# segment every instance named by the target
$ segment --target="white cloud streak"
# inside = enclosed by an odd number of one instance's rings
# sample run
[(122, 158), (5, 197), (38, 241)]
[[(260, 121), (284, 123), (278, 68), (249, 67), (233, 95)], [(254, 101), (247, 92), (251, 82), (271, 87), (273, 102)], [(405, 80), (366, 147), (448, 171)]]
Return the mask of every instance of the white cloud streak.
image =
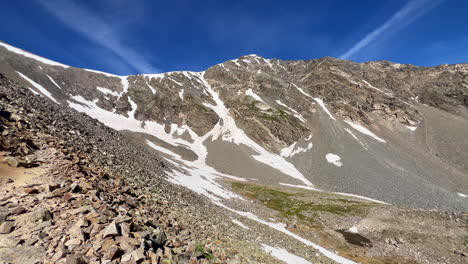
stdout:
[(74, 1), (46, 0), (38, 0), (39, 3), (51, 14), (65, 25), (81, 34), (89, 40), (111, 51), (127, 64), (136, 70), (140, 73), (154, 73), (158, 72), (145, 57), (135, 50), (124, 45), (121, 40), (122, 36), (111, 25), (96, 13), (80, 5)]
[(386, 35), (393, 33), (403, 28), (416, 20), (425, 14), (437, 5), (444, 0), (410, 0), (398, 11), (389, 18), (385, 23), (368, 34), (338, 58), (344, 59), (348, 59), (354, 55), (358, 53), (364, 48), (373, 42), (378, 40), (379, 36)]

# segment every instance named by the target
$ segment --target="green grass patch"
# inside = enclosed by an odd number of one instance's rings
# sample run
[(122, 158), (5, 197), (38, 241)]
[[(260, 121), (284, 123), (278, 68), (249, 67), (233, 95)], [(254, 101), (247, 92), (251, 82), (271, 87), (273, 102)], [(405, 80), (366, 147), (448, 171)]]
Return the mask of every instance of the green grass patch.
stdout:
[(263, 186), (256, 185), (237, 182), (233, 182), (232, 186), (235, 191), (248, 197), (259, 201), (269, 208), (274, 210), (286, 217), (295, 217), (301, 220), (313, 221), (314, 215), (321, 212), (325, 212), (337, 215), (364, 215), (372, 205), (367, 203), (362, 203), (351, 201), (345, 199), (325, 198), (327, 196), (317, 196), (311, 195), (313, 202), (307, 201), (307, 193), (290, 193)]

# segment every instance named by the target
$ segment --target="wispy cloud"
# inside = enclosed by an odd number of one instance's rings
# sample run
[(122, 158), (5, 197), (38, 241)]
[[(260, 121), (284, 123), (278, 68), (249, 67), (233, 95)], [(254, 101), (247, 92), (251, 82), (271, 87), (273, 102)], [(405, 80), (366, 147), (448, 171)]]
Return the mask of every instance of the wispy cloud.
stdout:
[(359, 52), (373, 42), (375, 42), (381, 36), (390, 34), (400, 30), (413, 22), (425, 14), (437, 5), (444, 0), (410, 0), (399, 10), (388, 19), (385, 23), (368, 34), (338, 58), (344, 59), (348, 59)]
[(122, 39), (124, 36), (99, 15), (88, 8), (79, 4), (73, 0), (66, 1), (56, 0), (37, 0), (48, 12), (54, 16), (65, 25), (79, 33), (91, 41), (111, 51), (116, 55), (124, 62), (140, 73), (154, 73), (158, 71), (146, 58), (137, 51), (123, 44)]

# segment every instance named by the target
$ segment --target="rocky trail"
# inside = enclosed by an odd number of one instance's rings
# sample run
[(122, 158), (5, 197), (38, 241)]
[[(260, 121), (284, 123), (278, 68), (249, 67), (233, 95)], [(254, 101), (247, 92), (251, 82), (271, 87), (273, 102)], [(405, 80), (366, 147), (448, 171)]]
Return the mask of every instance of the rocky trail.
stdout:
[[(0, 145), (2, 157), (0, 184), (0, 263), (212, 263), (243, 263), (253, 261), (275, 263), (273, 259), (259, 249), (259, 256), (254, 256), (247, 246), (232, 246), (236, 243), (243, 243), (239, 237), (235, 237), (237, 226), (217, 220), (217, 208), (207, 208), (206, 201), (174, 186), (169, 187), (155, 178), (156, 185), (149, 191), (127, 175), (137, 175), (129, 170), (125, 178), (110, 167), (101, 165), (90, 155), (79, 151), (77, 141), (67, 141), (43, 132), (45, 125), (42, 120), (46, 116), (38, 117), (42, 112), (33, 107), (34, 101), (43, 99), (30, 95), (24, 89), (6, 90), (4, 78), (0, 95), (0, 120), (1, 136)], [(27, 109), (14, 105), (12, 92), (21, 94), (22, 100), (30, 100)], [(200, 199), (193, 206), (176, 199), (177, 195), (171, 196), (172, 192), (179, 192), (186, 199)], [(158, 189), (167, 196), (159, 195)], [(24, 175), (29, 175), (25, 181)]]

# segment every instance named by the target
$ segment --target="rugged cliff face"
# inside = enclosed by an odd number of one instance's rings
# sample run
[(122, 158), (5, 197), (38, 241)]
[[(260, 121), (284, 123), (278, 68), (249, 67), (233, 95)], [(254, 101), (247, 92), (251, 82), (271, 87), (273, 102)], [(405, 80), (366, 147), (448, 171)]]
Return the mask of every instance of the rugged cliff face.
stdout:
[[(138, 142), (149, 145), (184, 171), (199, 175), (201, 184), (196, 191), (212, 195), (213, 200), (227, 195), (212, 189), (218, 176), (260, 180), (272, 184), (283, 183), (314, 186), (322, 189), (353, 193), (393, 203), (414, 207), (468, 210), (467, 199), (457, 193), (467, 193), (468, 150), (468, 64), (446, 65), (435, 67), (419, 67), (383, 61), (358, 63), (326, 57), (307, 61), (285, 61), (250, 55), (216, 65), (203, 72), (174, 72), (158, 74), (122, 76), (71, 67), (36, 56), (0, 42), (0, 71), (10, 78), (57, 103), (83, 112), (113, 128), (128, 131), (130, 136)], [(172, 180), (189, 188), (190, 182), (174, 174)]]

